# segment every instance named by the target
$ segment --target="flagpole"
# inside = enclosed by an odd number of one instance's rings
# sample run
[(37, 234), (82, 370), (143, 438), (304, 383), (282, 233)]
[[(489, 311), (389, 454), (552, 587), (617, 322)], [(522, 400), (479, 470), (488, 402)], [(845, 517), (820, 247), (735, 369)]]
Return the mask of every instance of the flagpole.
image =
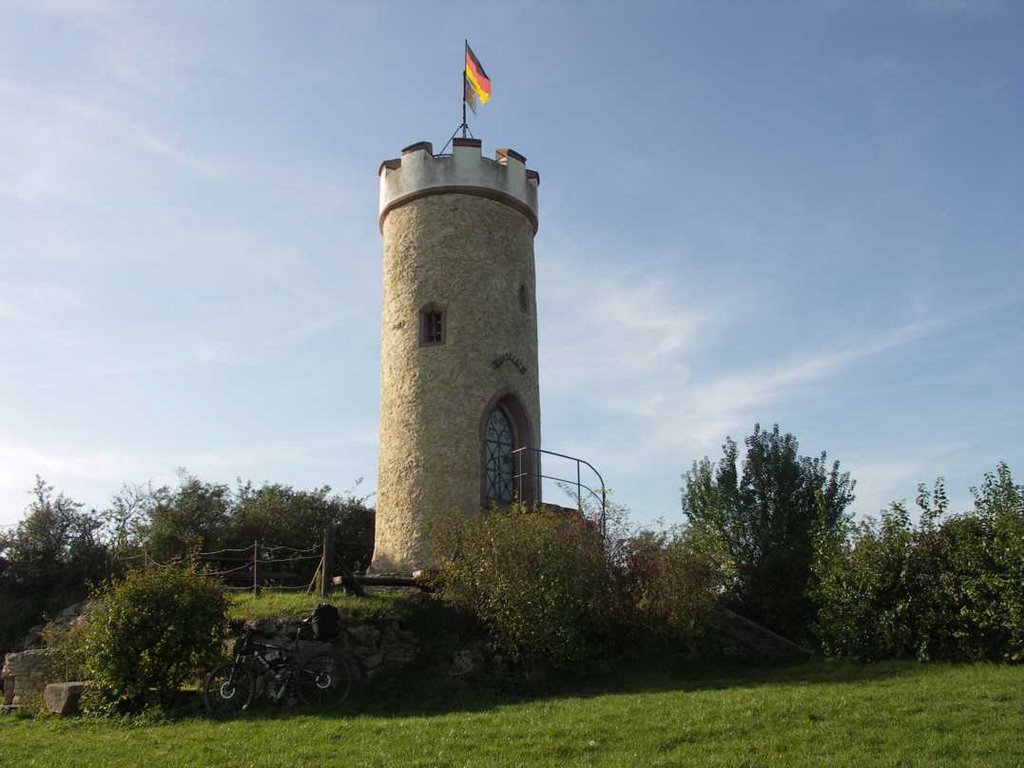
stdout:
[(461, 125), (462, 133), (462, 138), (466, 138), (468, 129), (466, 113), (466, 96), (467, 78), (465, 65), (468, 48), (468, 39), (464, 39), (463, 69), (462, 96), (462, 121)]
[(461, 137), (464, 139), (470, 135), (467, 118), (466, 108), (467, 100), (467, 91), (469, 83), (465, 63), (468, 57), (468, 39), (464, 39), (463, 73), (462, 92), (462, 120), (460, 124), (449, 138), (441, 151), (442, 156), (446, 152), (453, 139), (461, 132)]

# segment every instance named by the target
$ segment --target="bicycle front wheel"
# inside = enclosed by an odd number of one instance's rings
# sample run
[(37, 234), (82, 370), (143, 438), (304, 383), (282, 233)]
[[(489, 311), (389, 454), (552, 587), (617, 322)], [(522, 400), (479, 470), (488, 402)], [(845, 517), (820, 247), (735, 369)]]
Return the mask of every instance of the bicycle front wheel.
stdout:
[(329, 653), (320, 653), (302, 662), (295, 673), (293, 680), (296, 693), (303, 702), (316, 707), (330, 707), (339, 705), (347, 699), (351, 688), (352, 678), (350, 670), (346, 661)]
[(246, 709), (253, 697), (255, 687), (252, 672), (229, 661), (214, 668), (207, 676), (203, 691), (203, 700), (210, 715), (217, 718), (226, 718), (236, 716)]

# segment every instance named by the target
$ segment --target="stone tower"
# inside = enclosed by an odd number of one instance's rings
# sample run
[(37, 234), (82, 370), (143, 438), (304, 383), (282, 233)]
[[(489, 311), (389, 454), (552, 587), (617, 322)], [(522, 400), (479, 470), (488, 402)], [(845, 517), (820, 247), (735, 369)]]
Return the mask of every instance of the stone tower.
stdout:
[(431, 564), (430, 536), (436, 519), (452, 512), (472, 513), (493, 503), (506, 504), (519, 494), (527, 502), (539, 501), (538, 453), (512, 454), (520, 446), (541, 448), (533, 237), (538, 229), (537, 202), (538, 174), (526, 168), (524, 157), (511, 149), (497, 149), (494, 160), (482, 157), (480, 140), (455, 138), (451, 156), (433, 156), (431, 143), (421, 142), (404, 148), (400, 158), (383, 162), (380, 168), (379, 223), (383, 239), (383, 294), (379, 444), (375, 549), (370, 572), (406, 574)]

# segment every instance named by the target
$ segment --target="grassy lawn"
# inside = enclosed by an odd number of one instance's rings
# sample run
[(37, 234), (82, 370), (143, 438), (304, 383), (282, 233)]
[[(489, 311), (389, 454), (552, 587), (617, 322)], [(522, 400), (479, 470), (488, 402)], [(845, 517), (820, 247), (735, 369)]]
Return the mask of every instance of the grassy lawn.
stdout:
[(257, 598), (249, 593), (231, 593), (229, 613), (231, 619), (300, 618), (307, 616), (318, 604), (327, 602), (337, 606), (342, 615), (356, 619), (370, 618), (381, 615), (405, 616), (410, 603), (417, 603), (422, 599), (417, 592), (384, 591), (364, 597), (349, 596), (337, 591), (326, 598), (302, 592), (284, 592), (264, 591)]
[(263, 713), (225, 724), (191, 716), (161, 723), (39, 720), (0, 717), (0, 765), (5, 766), (318, 766), (619, 766), (652, 765), (761, 766), (773, 765), (1024, 766), (1024, 667), (925, 665), (904, 662), (873, 665), (813, 662), (785, 668), (735, 670), (686, 675), (622, 674), (519, 701), (436, 684), (416, 695), (383, 687), (343, 712), (324, 714)]

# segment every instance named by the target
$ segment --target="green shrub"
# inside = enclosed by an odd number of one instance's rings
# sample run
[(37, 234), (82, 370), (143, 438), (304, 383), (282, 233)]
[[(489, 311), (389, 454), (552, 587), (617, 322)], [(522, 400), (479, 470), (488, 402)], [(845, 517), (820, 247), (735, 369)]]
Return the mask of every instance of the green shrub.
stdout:
[(103, 607), (92, 612), (89, 623), (87, 671), (95, 686), (96, 696), (107, 710), (137, 712), (144, 707), (152, 691), (165, 705), (183, 683), (208, 668), (220, 654), (227, 607), (226, 597), (219, 586), (193, 570), (176, 566), (129, 573), (124, 579), (108, 583), (96, 596)]
[(467, 518), (454, 514), (443, 528), (433, 533), (439, 564), (438, 574), (439, 596), (458, 607), (470, 610), (488, 629), (495, 649), (521, 662), (544, 661), (556, 666), (583, 658), (591, 652), (609, 614), (610, 583), (608, 562), (599, 527), (585, 518), (544, 509), (514, 505), (507, 511), (494, 510)]
[(1013, 483), (1008, 467), (1001, 463), (995, 473), (986, 475), (981, 489), (974, 489), (975, 502), (973, 511), (946, 517), (947, 501), (941, 478), (930, 494), (921, 486), (916, 500), (921, 512), (920, 522), (914, 526), (904, 505), (894, 502), (878, 522), (870, 521), (821, 543), (815, 568), (815, 593), (819, 608), (815, 629), (826, 654), (864, 658), (915, 657), (919, 659), (1024, 661), (1024, 491)]
[(603, 537), (599, 525), (582, 515), (514, 505), (507, 511), (494, 510), (474, 517), (452, 516), (434, 538), (440, 565), (437, 577), (440, 597), (476, 616), (489, 631), (495, 649), (522, 663), (542, 661), (554, 666), (622, 651), (623, 642), (638, 646), (702, 634), (720, 595), (721, 565), (681, 532), (627, 534), (623, 524), (617, 534)]
[(814, 594), (819, 607), (814, 628), (825, 655), (871, 659), (912, 655), (913, 636), (908, 618), (910, 599), (907, 571), (910, 559), (911, 537), (908, 513), (902, 505), (894, 504), (882, 514), (881, 522), (867, 521), (823, 543), (815, 564)]

